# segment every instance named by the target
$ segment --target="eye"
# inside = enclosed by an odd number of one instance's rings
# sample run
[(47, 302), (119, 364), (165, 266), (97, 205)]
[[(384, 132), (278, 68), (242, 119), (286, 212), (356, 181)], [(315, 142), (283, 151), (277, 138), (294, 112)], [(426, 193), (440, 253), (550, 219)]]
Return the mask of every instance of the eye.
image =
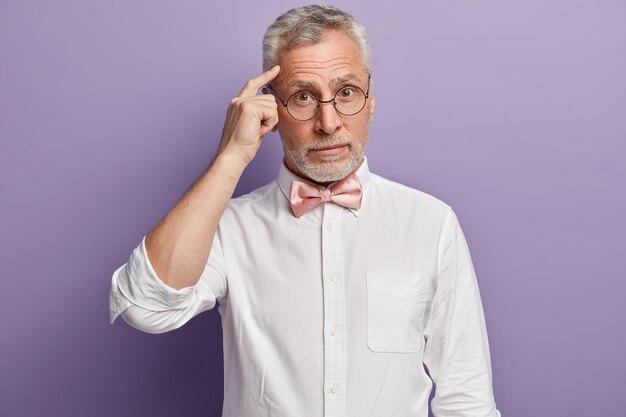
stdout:
[(308, 103), (315, 100), (314, 98), (309, 92), (305, 91), (302, 91), (295, 94), (294, 97), (295, 100), (300, 103)]
[(354, 96), (355, 92), (355, 88), (350, 86), (349, 86), (341, 89), (338, 94), (338, 97), (344, 99), (352, 98)]

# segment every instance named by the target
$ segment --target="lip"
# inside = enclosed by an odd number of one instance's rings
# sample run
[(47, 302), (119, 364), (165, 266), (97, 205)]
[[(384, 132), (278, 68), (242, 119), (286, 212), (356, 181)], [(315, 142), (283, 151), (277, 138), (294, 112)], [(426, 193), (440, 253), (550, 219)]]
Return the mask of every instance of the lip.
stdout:
[(318, 155), (323, 156), (333, 156), (338, 155), (348, 148), (348, 144), (337, 144), (339, 145), (335, 145), (322, 148), (315, 149), (311, 149), (311, 151)]

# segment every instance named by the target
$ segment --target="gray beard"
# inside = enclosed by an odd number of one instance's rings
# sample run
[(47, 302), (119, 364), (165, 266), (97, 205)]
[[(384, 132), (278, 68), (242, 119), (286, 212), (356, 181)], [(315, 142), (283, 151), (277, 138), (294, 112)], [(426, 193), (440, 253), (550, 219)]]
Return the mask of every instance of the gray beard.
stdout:
[[(348, 159), (338, 165), (334, 163), (340, 157), (334, 156), (323, 157), (321, 163), (313, 163), (307, 159), (308, 149), (289, 149), (285, 148), (286, 157), (290, 160), (303, 175), (316, 182), (321, 183), (327, 183), (341, 180), (349, 175), (359, 167), (363, 158), (363, 149), (358, 142), (351, 142), (349, 146), (350, 148), (350, 155)], [(341, 143), (341, 140), (335, 140), (331, 137), (326, 140), (320, 141), (324, 146), (328, 146)]]

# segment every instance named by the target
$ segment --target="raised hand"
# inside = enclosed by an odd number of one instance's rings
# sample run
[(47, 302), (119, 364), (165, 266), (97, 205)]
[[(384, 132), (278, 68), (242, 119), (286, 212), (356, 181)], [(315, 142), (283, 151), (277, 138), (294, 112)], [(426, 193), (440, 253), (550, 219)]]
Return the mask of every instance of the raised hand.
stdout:
[(218, 154), (232, 153), (241, 157), (246, 164), (253, 159), (261, 144), (264, 136), (275, 128), (278, 121), (277, 103), (273, 95), (258, 95), (257, 91), (277, 77), (280, 71), (279, 65), (248, 81), (243, 88), (238, 96), (230, 102), (223, 130)]

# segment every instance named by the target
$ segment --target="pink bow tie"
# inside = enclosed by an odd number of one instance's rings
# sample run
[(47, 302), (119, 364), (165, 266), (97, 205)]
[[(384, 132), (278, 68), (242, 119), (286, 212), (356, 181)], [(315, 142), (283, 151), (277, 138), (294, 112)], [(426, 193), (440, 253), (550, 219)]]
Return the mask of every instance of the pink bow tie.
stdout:
[(292, 181), (290, 192), (290, 202), (292, 210), (295, 216), (299, 217), (320, 204), (324, 202), (331, 202), (347, 208), (356, 209), (361, 207), (362, 193), (361, 186), (358, 177), (354, 174), (352, 174), (340, 181), (332, 184), (326, 188), (319, 188), (311, 184), (299, 181)]

